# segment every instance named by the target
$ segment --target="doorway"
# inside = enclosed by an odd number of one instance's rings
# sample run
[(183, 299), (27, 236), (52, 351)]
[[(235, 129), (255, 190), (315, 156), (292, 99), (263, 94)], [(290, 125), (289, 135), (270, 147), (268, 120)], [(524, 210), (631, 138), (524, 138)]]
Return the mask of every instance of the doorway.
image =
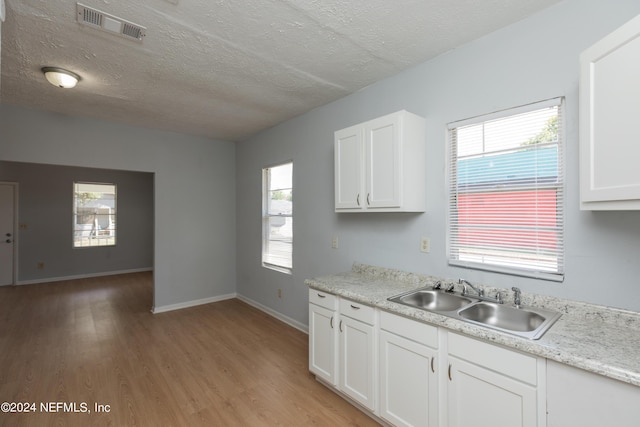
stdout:
[(16, 269), (16, 243), (15, 239), (16, 233), (16, 226), (15, 222), (17, 217), (16, 213), (17, 205), (17, 183), (5, 182), (0, 182), (0, 286), (11, 285), (15, 285)]

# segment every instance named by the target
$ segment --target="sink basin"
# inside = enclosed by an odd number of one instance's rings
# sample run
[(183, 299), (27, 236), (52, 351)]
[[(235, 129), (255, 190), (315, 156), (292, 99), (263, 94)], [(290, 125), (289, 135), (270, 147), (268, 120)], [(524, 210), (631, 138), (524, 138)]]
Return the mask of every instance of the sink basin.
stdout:
[(455, 292), (449, 292), (425, 287), (388, 298), (389, 301), (432, 312), (460, 320), (533, 340), (538, 339), (561, 317), (560, 313), (549, 310), (532, 307), (517, 308), (513, 306), (485, 301)]
[(467, 297), (452, 293), (447, 293), (443, 291), (422, 289), (403, 294), (395, 297), (389, 298), (389, 301), (427, 310), (439, 312), (444, 312), (455, 311), (472, 303), (478, 301)]
[(537, 339), (560, 317), (560, 313), (542, 309), (528, 307), (519, 309), (511, 306), (485, 302), (480, 302), (462, 309), (457, 313), (461, 318), (470, 322), (532, 339)]

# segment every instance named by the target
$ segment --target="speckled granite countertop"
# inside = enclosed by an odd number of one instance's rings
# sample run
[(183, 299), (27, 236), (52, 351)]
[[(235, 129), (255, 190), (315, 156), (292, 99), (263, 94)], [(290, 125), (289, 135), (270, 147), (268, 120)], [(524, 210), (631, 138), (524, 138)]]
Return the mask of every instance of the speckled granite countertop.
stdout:
[[(305, 280), (308, 286), (391, 312), (463, 333), (525, 352), (539, 356), (635, 385), (640, 387), (640, 313), (531, 294), (522, 293), (522, 305), (552, 309), (563, 313), (562, 317), (538, 340), (531, 340), (496, 331), (452, 318), (387, 301), (389, 297), (414, 289), (432, 285), (441, 278), (370, 266), (355, 263), (351, 272)], [(505, 297), (505, 301), (513, 301), (511, 290), (500, 289)], [(488, 295), (493, 295), (498, 289), (482, 285)]]

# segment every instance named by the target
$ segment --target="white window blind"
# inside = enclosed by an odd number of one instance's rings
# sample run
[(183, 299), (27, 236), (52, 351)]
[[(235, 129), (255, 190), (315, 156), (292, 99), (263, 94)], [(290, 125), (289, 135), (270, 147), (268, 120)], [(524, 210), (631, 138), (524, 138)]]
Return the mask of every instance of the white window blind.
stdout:
[(564, 259), (563, 211), (564, 199), (564, 177), (562, 131), (562, 98), (559, 98), (449, 124), (449, 160), (448, 164), (449, 196), (448, 257), (450, 264), (473, 268), (560, 281), (563, 277)]
[(293, 163), (287, 163), (263, 169), (263, 237), (262, 260), (263, 266), (288, 273), (292, 271), (292, 256), (293, 234), (292, 171)]

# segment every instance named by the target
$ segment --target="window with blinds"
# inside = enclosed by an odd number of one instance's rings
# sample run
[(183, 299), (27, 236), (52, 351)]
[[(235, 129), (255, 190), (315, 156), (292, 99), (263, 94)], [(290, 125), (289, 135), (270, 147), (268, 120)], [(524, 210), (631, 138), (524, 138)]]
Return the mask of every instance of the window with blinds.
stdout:
[(449, 197), (448, 256), (449, 264), (467, 267), (557, 281), (563, 280), (564, 248), (563, 224), (564, 180), (562, 122), (562, 98), (558, 98), (449, 124), (449, 160), (448, 165)]
[(287, 163), (263, 169), (263, 231), (262, 262), (263, 266), (287, 273), (292, 271), (293, 218), (292, 189), (292, 173), (293, 163)]
[(80, 248), (102, 246), (116, 246), (117, 193), (116, 184), (79, 182), (73, 182), (73, 248)]

